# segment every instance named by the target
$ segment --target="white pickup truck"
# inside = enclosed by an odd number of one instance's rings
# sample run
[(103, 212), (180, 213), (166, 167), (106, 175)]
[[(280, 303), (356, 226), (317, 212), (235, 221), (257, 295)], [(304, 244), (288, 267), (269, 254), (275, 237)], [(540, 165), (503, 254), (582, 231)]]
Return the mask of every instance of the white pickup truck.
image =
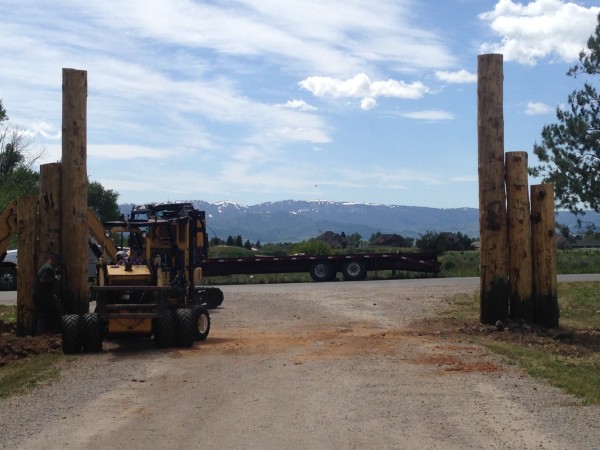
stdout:
[(17, 280), (17, 250), (8, 250), (6, 255), (0, 264), (0, 291), (9, 291), (16, 290)]
[[(0, 291), (13, 291), (17, 289), (17, 282), (18, 250), (8, 250), (6, 256), (0, 263)], [(90, 249), (88, 256), (88, 260), (89, 278), (96, 278), (96, 264), (97, 258)]]

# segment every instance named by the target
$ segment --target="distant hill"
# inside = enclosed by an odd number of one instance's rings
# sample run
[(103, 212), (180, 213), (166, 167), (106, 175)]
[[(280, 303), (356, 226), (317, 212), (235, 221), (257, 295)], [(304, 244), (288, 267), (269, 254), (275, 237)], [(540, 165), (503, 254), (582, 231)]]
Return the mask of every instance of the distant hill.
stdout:
[[(253, 242), (297, 242), (315, 237), (327, 231), (350, 234), (358, 233), (366, 240), (375, 232), (400, 234), (405, 237), (416, 237), (429, 231), (440, 231), (459, 232), (475, 238), (479, 233), (478, 208), (435, 208), (394, 205), (366, 204), (320, 201), (301, 201), (289, 200), (270, 202), (249, 206), (227, 201), (214, 203), (197, 200), (192, 202), (197, 209), (206, 211), (210, 237), (216, 236), (222, 239), (238, 235)], [(571, 214), (566, 212), (558, 212), (557, 222), (575, 228), (577, 219)], [(587, 222), (600, 224), (600, 215), (590, 212), (582, 218)], [(124, 214), (129, 214), (132, 204), (123, 204), (118, 206)]]

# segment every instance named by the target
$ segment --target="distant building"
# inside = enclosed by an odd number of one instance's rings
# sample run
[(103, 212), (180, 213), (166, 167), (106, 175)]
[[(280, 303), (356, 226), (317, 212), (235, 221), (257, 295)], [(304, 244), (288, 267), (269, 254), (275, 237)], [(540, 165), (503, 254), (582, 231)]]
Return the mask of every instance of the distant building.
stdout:
[(334, 249), (342, 249), (346, 248), (347, 244), (345, 237), (337, 233), (330, 231), (326, 231), (326, 232), (317, 237), (316, 239), (323, 242), (327, 244)]
[(410, 240), (406, 239), (400, 235), (396, 234), (382, 234), (372, 241), (371, 240), (371, 245), (376, 246), (381, 246), (404, 247), (409, 247), (413, 244)]

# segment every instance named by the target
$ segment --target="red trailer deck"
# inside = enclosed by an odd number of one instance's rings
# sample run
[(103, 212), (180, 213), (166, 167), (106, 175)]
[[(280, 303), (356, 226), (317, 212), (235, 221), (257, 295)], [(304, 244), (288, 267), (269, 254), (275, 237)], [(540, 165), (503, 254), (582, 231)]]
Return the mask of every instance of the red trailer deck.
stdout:
[(425, 253), (379, 253), (375, 254), (357, 254), (318, 256), (306, 255), (282, 256), (277, 257), (263, 256), (236, 258), (210, 258), (203, 261), (202, 266), (204, 276), (214, 276), (236, 274), (292, 273), (299, 272), (308, 272), (314, 281), (331, 281), (335, 279), (337, 273), (341, 272), (345, 280), (353, 281), (364, 279), (370, 270), (396, 270), (435, 273), (439, 272), (440, 265), (435, 254)]

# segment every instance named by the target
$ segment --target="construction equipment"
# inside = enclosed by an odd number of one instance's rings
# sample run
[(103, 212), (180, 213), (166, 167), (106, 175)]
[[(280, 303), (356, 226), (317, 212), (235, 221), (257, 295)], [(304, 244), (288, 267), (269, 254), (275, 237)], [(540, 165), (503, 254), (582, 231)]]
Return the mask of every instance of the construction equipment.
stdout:
[[(133, 208), (130, 216), (121, 220), (106, 222), (101, 225), (90, 219), (90, 231), (99, 243), (96, 285), (91, 288), (91, 299), (96, 301), (95, 312), (81, 315), (71, 314), (63, 317), (63, 349), (64, 353), (95, 352), (102, 350), (102, 340), (129, 337), (153, 337), (158, 347), (191, 347), (194, 341), (207, 339), (210, 328), (210, 317), (207, 309), (219, 306), (223, 300), (223, 293), (219, 288), (200, 286), (202, 275), (201, 262), (207, 255), (206, 221), (204, 212), (195, 210), (190, 203), (146, 204)], [(119, 255), (118, 248), (110, 238), (126, 237), (129, 250), (127, 255)]]

